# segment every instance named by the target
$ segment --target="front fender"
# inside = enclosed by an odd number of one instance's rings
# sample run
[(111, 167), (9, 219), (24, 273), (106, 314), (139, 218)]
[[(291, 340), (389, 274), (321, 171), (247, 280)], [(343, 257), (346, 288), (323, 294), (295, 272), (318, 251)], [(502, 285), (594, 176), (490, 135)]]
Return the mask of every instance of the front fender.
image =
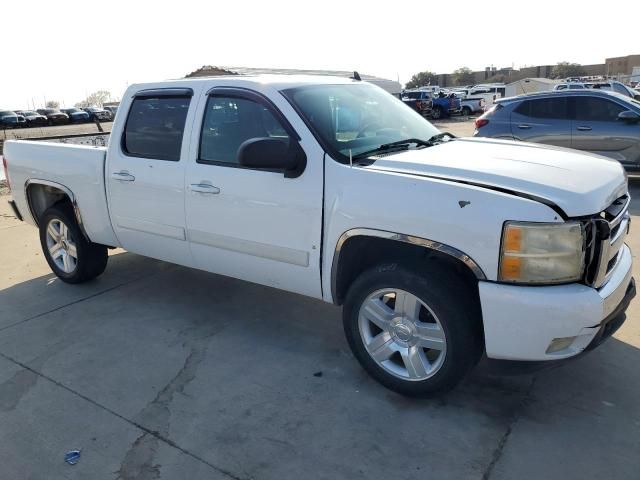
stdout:
[(341, 239), (348, 232), (360, 229), (387, 232), (407, 238), (411, 237), (423, 240), (452, 249), (471, 259), (488, 280), (497, 280), (498, 260), (503, 224), (509, 220), (541, 222), (559, 222), (563, 221), (553, 209), (539, 202), (513, 194), (449, 180), (420, 177), (414, 175), (379, 171), (362, 167), (350, 167), (327, 158), (324, 209), (323, 260), (322, 276), (323, 296), (329, 302), (333, 301), (331, 290), (331, 273), (333, 269), (333, 260)]

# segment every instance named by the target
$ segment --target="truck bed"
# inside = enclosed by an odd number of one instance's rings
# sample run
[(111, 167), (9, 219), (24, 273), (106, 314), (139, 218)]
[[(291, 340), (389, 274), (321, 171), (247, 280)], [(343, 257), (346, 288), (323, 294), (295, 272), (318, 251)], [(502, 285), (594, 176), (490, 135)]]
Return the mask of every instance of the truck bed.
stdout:
[(106, 147), (100, 147), (49, 142), (50, 141), (14, 140), (5, 142), (4, 155), (8, 163), (13, 197), (28, 223), (36, 223), (30, 212), (26, 192), (28, 185), (35, 183), (58, 184), (72, 191), (81, 213), (85, 230), (92, 242), (115, 246), (118, 243), (110, 223), (104, 181), (104, 170), (106, 154)]

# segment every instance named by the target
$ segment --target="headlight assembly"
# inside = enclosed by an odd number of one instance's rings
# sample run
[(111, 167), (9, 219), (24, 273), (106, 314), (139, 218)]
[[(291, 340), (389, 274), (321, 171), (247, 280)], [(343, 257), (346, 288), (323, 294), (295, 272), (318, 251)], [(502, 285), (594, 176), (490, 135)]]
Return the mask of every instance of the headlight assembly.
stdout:
[(579, 222), (548, 223), (506, 222), (503, 229), (502, 242), (500, 255), (499, 280), (505, 282), (529, 284), (549, 284), (566, 283), (580, 280), (583, 274), (584, 258), (584, 243), (582, 226)]

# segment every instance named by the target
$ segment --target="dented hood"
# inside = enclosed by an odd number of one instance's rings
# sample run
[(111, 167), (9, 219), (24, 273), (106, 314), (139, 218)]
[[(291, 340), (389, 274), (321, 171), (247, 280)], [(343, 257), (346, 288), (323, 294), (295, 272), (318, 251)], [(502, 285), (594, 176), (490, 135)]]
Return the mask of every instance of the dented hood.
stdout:
[(619, 162), (585, 152), (537, 144), (490, 139), (479, 139), (463, 138), (426, 148), (413, 149), (375, 157), (375, 162), (364, 168), (431, 177), (474, 184), (486, 187), (509, 191), (544, 200), (557, 206), (569, 217), (575, 217), (594, 214), (603, 210), (617, 198), (625, 194), (627, 190), (626, 174)]

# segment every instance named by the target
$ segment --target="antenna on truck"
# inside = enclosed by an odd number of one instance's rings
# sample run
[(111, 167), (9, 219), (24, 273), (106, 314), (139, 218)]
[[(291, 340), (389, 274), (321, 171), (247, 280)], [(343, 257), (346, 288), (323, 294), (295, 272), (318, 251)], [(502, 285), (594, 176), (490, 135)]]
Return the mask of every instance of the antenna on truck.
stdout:
[(353, 76), (352, 78), (357, 81), (361, 81), (361, 78), (358, 72), (356, 71), (353, 72)]

